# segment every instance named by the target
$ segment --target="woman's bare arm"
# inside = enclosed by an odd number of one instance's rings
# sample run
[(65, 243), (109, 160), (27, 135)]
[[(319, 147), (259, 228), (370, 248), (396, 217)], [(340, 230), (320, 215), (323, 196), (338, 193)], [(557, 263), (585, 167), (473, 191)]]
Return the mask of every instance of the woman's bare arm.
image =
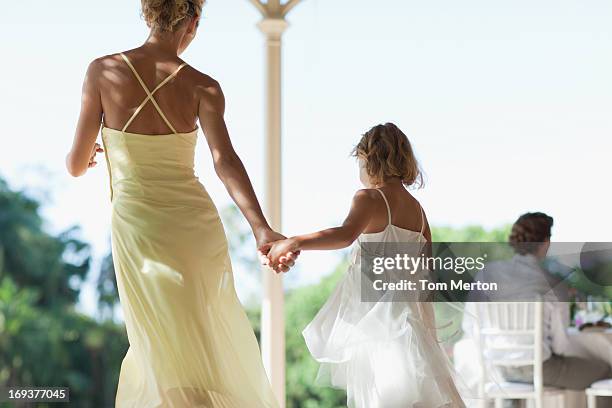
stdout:
[(95, 153), (103, 151), (99, 144), (95, 143), (99, 131), (102, 118), (102, 107), (100, 93), (97, 83), (100, 67), (98, 61), (94, 61), (89, 65), (82, 89), (82, 96), (81, 109), (73, 142), (71, 149), (66, 158), (66, 166), (68, 171), (72, 176), (77, 177), (86, 173), (87, 169), (96, 165), (95, 158)]
[(199, 106), (199, 119), (212, 155), (215, 171), (225, 186), (229, 194), (249, 223), (257, 241), (258, 247), (272, 241), (284, 238), (281, 234), (275, 232), (271, 229), (264, 216), (248, 175), (241, 160), (233, 148), (224, 119), (225, 101), (221, 88), (218, 83), (208, 78), (206, 85), (202, 87)]

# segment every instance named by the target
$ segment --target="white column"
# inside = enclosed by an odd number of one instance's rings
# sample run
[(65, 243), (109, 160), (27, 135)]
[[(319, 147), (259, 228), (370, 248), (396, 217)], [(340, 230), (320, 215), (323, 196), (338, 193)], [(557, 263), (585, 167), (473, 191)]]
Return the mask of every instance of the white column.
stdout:
[[(266, 82), (265, 161), (265, 193), (264, 210), (272, 227), (277, 231), (281, 231), (281, 211), (282, 207), (281, 192), (281, 172), (282, 168), (281, 151), (281, 40), (282, 34), (289, 24), (282, 18), (265, 18), (257, 25), (266, 37)], [(261, 332), (261, 345), (263, 361), (275, 395), (281, 408), (285, 408), (285, 335), (284, 312), (284, 296), (282, 275), (276, 275), (265, 269), (263, 273), (263, 293)]]

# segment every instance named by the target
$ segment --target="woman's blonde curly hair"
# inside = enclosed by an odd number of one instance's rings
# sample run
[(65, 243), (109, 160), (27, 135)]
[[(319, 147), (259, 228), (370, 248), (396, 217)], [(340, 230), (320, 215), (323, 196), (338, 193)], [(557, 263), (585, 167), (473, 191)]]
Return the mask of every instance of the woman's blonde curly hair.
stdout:
[(365, 169), (371, 181), (375, 184), (381, 183), (391, 178), (400, 178), (405, 187), (423, 187), (423, 181), (422, 172), (407, 136), (393, 123), (386, 123), (375, 126), (365, 133), (352, 151), (352, 155), (365, 160)]
[(200, 16), (203, 4), (205, 0), (141, 0), (142, 9), (141, 14), (149, 27), (161, 31), (173, 31), (183, 22), (188, 18), (192, 18)]

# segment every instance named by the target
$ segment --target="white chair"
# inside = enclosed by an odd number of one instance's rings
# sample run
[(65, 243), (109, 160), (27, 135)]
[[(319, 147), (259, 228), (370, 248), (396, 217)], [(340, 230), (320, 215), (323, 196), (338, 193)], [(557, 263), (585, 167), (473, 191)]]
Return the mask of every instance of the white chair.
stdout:
[[(543, 304), (539, 302), (498, 302), (496, 303), (477, 303), (475, 310), (477, 322), (474, 329), (475, 340), (479, 351), (479, 361), (481, 372), (478, 389), (481, 408), (486, 407), (492, 398), (495, 402), (495, 408), (502, 408), (505, 399), (532, 400), (537, 408), (543, 408), (543, 401), (545, 397), (557, 397), (555, 407), (565, 408), (565, 395), (563, 389), (543, 387), (543, 358), (542, 354), (543, 320)], [(488, 366), (498, 367), (533, 366), (533, 384), (510, 382), (492, 381)], [(513, 338), (517, 341), (499, 341), (499, 339), (508, 340)]]
[(607, 379), (598, 381), (592, 384), (591, 387), (586, 390), (587, 400), (587, 408), (596, 408), (597, 404), (597, 397), (612, 397), (612, 379)]

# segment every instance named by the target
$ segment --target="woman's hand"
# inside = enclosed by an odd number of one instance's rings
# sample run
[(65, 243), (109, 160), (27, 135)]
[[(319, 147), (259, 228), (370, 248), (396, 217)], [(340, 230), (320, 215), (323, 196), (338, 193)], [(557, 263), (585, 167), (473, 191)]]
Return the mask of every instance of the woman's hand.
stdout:
[(92, 152), (90, 156), (88, 164), (88, 168), (91, 168), (97, 165), (97, 163), (95, 159), (97, 153), (105, 152), (99, 143), (95, 143), (93, 147)]
[(289, 238), (283, 240), (277, 241), (272, 244), (267, 254), (267, 258), (270, 266), (277, 272), (287, 272), (281, 268), (289, 262), (293, 263), (300, 251), (298, 241), (294, 238)]
[(100, 90), (98, 84), (98, 79), (104, 76), (104, 65), (99, 58), (90, 64), (83, 84), (82, 95), (81, 109), (75, 134), (72, 146), (66, 157), (66, 166), (68, 171), (72, 176), (77, 177), (84, 175), (88, 169), (96, 165), (95, 154), (104, 150), (96, 142), (102, 121), (103, 111), (102, 107)]
[(254, 232), (257, 248), (261, 250), (261, 248), (272, 242), (285, 239), (287, 238), (285, 236), (271, 229), (266, 227), (255, 231)]
[(255, 236), (257, 244), (259, 258), (262, 265), (270, 267), (278, 273), (283, 272), (287, 272), (294, 264), (300, 252), (293, 253), (283, 258), (283, 260), (274, 265), (270, 263), (268, 256), (270, 250), (275, 242), (281, 242), (287, 238), (285, 236), (271, 229), (267, 228), (255, 233)]

